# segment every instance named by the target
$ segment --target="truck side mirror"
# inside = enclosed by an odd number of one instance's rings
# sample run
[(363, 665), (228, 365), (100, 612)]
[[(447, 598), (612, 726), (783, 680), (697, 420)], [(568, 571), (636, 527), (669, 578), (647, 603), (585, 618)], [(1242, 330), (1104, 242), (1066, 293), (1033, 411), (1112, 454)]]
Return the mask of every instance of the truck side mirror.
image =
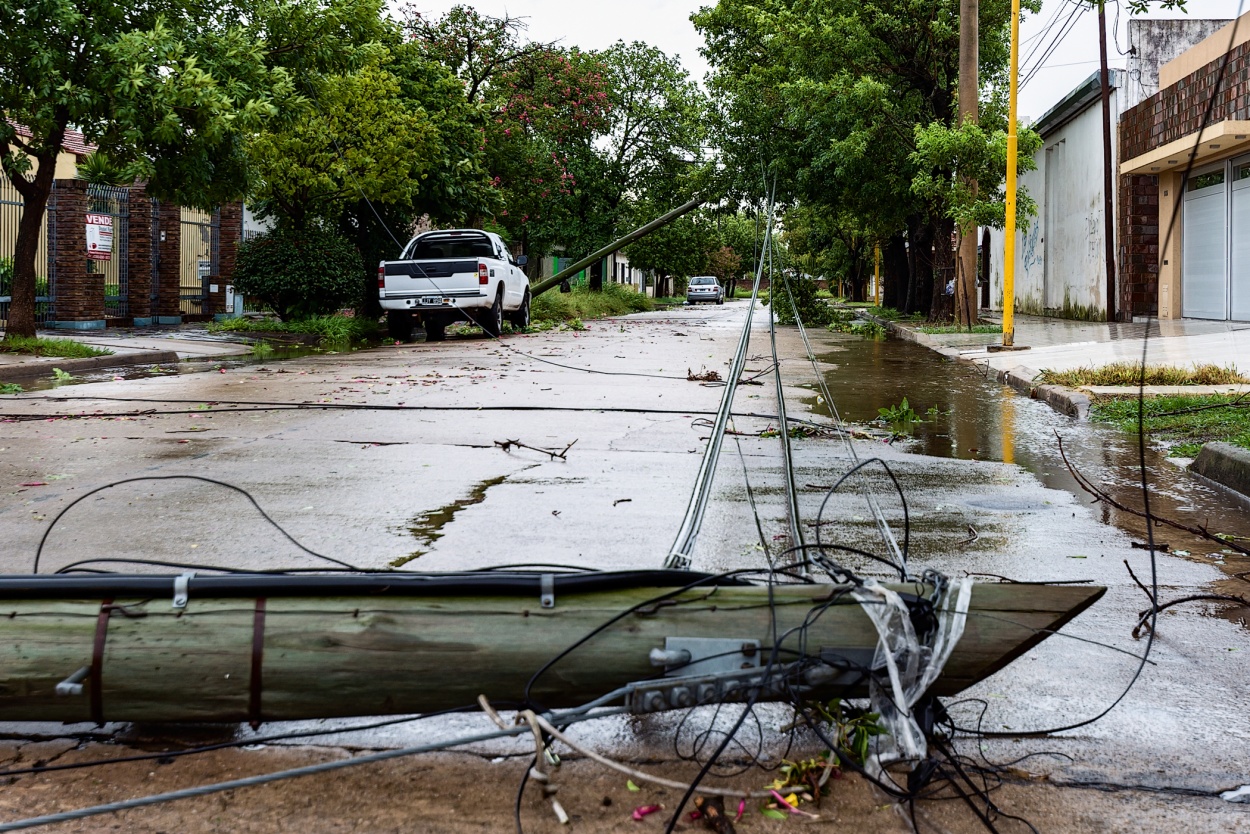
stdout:
[(527, 264), (528, 260), (526, 255), (523, 254), (516, 257), (515, 261), (517, 266), (523, 267)]

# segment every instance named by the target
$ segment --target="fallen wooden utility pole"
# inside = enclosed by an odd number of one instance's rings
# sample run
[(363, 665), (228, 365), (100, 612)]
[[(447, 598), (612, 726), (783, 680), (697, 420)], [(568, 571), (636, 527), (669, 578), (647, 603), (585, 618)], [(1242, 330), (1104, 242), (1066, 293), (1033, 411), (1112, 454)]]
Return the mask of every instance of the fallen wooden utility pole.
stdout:
[[(845, 586), (824, 584), (760, 585), (680, 571), (546, 573), (483, 571), (470, 574), (273, 575), (235, 574), (222, 576), (78, 575), (0, 577), (0, 720), (190, 722), (262, 721), (415, 713), (472, 705), (481, 693), (497, 704), (531, 699), (545, 708), (581, 705), (627, 686), (635, 687), (625, 701), (633, 711), (648, 712), (722, 700), (746, 700), (752, 675), (768, 677), (773, 663), (796, 671), (786, 685), (757, 697), (782, 701), (803, 690), (815, 697), (862, 696), (878, 642), (878, 631)], [(964, 632), (932, 692), (953, 695), (1003, 667), (1091, 605), (1105, 590), (1094, 586), (974, 585)], [(912, 582), (893, 586), (922, 616), (930, 590)], [(774, 654), (771, 634), (786, 635)]]
[(635, 241), (683, 216), (706, 202), (707, 198), (697, 197), (692, 200), (635, 230), (558, 272), (550, 278), (531, 285), (530, 290), (533, 297), (554, 287), (582, 270)]

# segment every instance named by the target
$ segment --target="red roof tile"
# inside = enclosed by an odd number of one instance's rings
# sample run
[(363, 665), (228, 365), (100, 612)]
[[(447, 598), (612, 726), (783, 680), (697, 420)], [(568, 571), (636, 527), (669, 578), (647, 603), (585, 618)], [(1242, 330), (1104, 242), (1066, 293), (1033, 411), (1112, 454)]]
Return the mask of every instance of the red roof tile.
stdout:
[[(86, 141), (81, 132), (71, 128), (67, 129), (62, 144), (62, 149), (79, 157), (85, 156), (95, 151), (97, 146)], [(15, 132), (24, 137), (31, 137), (30, 129), (23, 125), (14, 124)]]

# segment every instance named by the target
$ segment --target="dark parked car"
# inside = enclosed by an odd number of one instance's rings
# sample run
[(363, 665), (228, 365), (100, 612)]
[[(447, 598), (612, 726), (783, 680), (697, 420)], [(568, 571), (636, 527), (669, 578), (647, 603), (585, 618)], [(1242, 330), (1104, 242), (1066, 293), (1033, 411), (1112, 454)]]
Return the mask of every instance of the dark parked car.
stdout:
[(687, 304), (693, 304), (699, 302), (713, 302), (717, 304), (724, 304), (724, 290), (715, 276), (695, 276), (690, 279), (687, 291)]

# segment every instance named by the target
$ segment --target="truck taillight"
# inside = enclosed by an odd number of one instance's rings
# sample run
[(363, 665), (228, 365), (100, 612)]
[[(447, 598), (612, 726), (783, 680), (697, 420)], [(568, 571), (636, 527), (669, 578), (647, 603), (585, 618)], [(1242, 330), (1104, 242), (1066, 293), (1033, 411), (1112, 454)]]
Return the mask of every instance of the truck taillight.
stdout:
[(488, 282), (489, 273), (487, 265), (483, 263), (478, 263), (478, 269), (479, 285), (486, 285)]
[(378, 286), (379, 290), (385, 289), (385, 266), (379, 266), (378, 271)]

